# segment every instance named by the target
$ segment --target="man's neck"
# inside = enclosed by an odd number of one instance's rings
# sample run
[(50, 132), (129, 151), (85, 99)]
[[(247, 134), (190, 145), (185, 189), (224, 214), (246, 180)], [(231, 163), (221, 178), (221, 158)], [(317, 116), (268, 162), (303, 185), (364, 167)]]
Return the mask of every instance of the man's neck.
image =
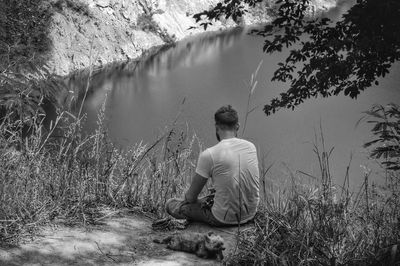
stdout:
[(220, 138), (221, 140), (233, 138), (237, 137), (237, 132), (235, 131), (224, 131), (220, 132)]

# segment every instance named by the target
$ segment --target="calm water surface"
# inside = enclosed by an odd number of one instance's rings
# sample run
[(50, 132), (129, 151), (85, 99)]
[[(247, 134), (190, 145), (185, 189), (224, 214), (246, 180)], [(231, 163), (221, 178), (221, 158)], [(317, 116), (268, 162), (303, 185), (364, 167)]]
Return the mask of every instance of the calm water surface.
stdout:
[[(282, 110), (268, 118), (262, 111), (262, 105), (275, 97), (286, 87), (282, 84), (270, 81), (279, 61), (284, 59), (285, 53), (270, 55), (262, 53), (263, 39), (247, 35), (245, 30), (235, 30), (230, 32), (206, 35), (178, 43), (176, 46), (163, 51), (145, 61), (133, 66), (128, 70), (119, 68), (111, 72), (97, 74), (94, 78), (92, 92), (86, 100), (84, 109), (88, 116), (86, 128), (90, 132), (96, 125), (97, 114), (107, 95), (106, 106), (107, 126), (113, 139), (120, 145), (125, 146), (140, 141), (151, 142), (177, 114), (179, 109), (183, 109), (179, 122), (188, 124), (191, 131), (196, 133), (206, 147), (216, 144), (213, 114), (222, 105), (231, 104), (239, 111), (242, 126), (247, 103), (248, 91), (247, 82), (261, 60), (263, 61), (258, 77), (258, 85), (252, 97), (251, 106), (261, 106), (249, 116), (244, 137), (254, 142), (262, 154), (267, 154), (266, 163), (275, 163), (270, 175), (276, 178), (285, 175), (286, 164), (291, 170), (299, 170), (318, 176), (318, 164), (312, 150), (315, 131), (322, 124), (327, 147), (334, 147), (332, 158), (332, 174), (337, 182), (342, 182), (350, 154), (354, 154), (350, 172), (352, 185), (359, 185), (364, 171), (362, 165), (373, 168), (373, 162), (367, 162), (367, 152), (362, 148), (362, 144), (371, 138), (370, 125), (363, 123), (356, 127), (357, 121), (363, 116), (362, 112), (367, 110), (374, 104), (400, 103), (400, 64), (395, 65), (388, 76), (381, 80), (379, 86), (370, 88), (355, 100), (343, 96), (308, 100), (294, 111)], [(343, 10), (348, 8), (345, 2), (328, 14), (332, 17), (338, 17)], [(184, 98), (186, 103), (180, 106)]]

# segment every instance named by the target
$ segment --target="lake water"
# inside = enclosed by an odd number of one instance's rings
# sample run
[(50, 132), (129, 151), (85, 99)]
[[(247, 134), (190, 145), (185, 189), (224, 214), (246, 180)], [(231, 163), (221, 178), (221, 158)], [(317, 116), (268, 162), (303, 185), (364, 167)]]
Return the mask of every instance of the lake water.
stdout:
[[(322, 125), (327, 146), (333, 148), (331, 171), (337, 183), (341, 183), (351, 154), (353, 159), (350, 171), (352, 185), (359, 185), (364, 171), (362, 165), (375, 169), (372, 162), (367, 161), (367, 152), (362, 148), (362, 144), (371, 138), (371, 125), (363, 123), (356, 127), (357, 121), (363, 116), (362, 112), (367, 110), (374, 104), (400, 103), (400, 64), (393, 66), (390, 74), (380, 81), (380, 86), (370, 88), (354, 100), (344, 96), (326, 98), (310, 99), (293, 111), (283, 109), (268, 117), (262, 111), (262, 105), (277, 96), (282, 88), (282, 84), (270, 81), (278, 63), (283, 59), (286, 53), (269, 55), (262, 52), (263, 38), (248, 35), (245, 30), (238, 29), (228, 32), (213, 34), (207, 34), (180, 42), (174, 47), (166, 49), (138, 64), (131, 63), (130, 68), (118, 68), (95, 74), (92, 87), (84, 106), (84, 110), (88, 115), (86, 130), (91, 131), (96, 125), (97, 114), (107, 95), (106, 108), (107, 126), (113, 139), (119, 144), (124, 146), (141, 141), (150, 142), (173, 120), (181, 107), (182, 112), (179, 122), (188, 124), (191, 131), (196, 133), (206, 147), (216, 144), (213, 114), (222, 105), (230, 104), (238, 110), (242, 126), (246, 111), (248, 92), (247, 82), (261, 60), (264, 61), (257, 77), (258, 85), (252, 97), (251, 106), (261, 105), (248, 118), (245, 137), (255, 143), (261, 154), (267, 155), (266, 164), (275, 163), (269, 175), (278, 178), (286, 175), (286, 165), (293, 170), (299, 170), (318, 176), (319, 168), (312, 150), (315, 131)], [(349, 7), (345, 0), (338, 8), (330, 11), (328, 15), (335, 18)], [(186, 103), (180, 105), (184, 98)]]

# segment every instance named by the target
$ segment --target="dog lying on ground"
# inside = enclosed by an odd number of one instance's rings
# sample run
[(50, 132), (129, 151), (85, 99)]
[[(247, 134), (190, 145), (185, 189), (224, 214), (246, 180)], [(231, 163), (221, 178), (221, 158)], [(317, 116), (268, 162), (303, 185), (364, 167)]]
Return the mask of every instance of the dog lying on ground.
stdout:
[(200, 258), (212, 259), (223, 260), (223, 255), (222, 251), (225, 250), (224, 241), (222, 237), (213, 233), (212, 231), (207, 234), (195, 233), (177, 233), (169, 236), (161, 240), (155, 239), (153, 241), (160, 244), (167, 244), (167, 248), (178, 251), (182, 251), (196, 254)]

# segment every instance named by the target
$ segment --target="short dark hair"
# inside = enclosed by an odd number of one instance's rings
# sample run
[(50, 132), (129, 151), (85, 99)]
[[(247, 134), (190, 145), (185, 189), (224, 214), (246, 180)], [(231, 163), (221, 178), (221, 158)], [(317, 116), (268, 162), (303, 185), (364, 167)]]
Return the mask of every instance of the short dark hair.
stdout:
[(216, 125), (218, 125), (226, 127), (230, 129), (234, 128), (238, 123), (238, 117), (237, 110), (233, 109), (231, 105), (226, 105), (228, 106), (223, 106), (217, 110), (214, 116), (215, 121)]

